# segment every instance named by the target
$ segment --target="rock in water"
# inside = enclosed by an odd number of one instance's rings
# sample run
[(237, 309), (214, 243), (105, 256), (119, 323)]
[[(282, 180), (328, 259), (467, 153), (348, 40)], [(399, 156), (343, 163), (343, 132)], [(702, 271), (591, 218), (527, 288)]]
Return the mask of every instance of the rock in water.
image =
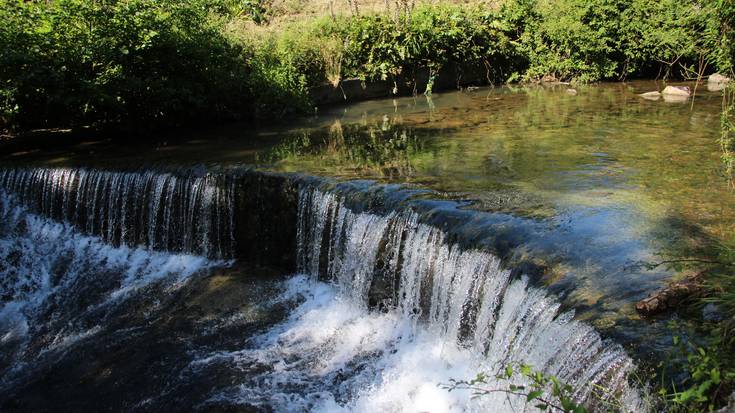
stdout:
[(663, 289), (638, 302), (635, 307), (639, 314), (646, 316), (650, 316), (673, 310), (682, 302), (695, 296), (700, 293), (702, 289), (701, 278), (702, 274), (700, 273), (688, 277), (681, 281), (671, 283)]
[(704, 320), (708, 321), (717, 322), (722, 321), (723, 317), (722, 313), (714, 303), (709, 303), (702, 308), (702, 313)]
[(652, 92), (648, 92), (640, 94), (639, 96), (645, 99), (650, 100), (656, 100), (660, 99), (661, 95), (661, 93), (657, 91), (650, 91)]
[(730, 78), (717, 73), (708, 76), (707, 89), (709, 91), (720, 91), (725, 89), (730, 80)]
[(661, 93), (666, 96), (667, 95), (675, 96), (688, 97), (691, 95), (690, 88), (686, 86), (667, 86)]
[(708, 78), (708, 83), (723, 84), (727, 84), (730, 80), (729, 78), (725, 76), (718, 73), (717, 73), (710, 75)]

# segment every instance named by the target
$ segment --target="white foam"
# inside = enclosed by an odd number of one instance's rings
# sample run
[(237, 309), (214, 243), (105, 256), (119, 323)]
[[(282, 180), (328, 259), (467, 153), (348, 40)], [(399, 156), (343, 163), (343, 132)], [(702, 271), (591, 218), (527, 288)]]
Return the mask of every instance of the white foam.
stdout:
[[(438, 385), (454, 378), (470, 378), (488, 366), (483, 357), (422, 327), (417, 330), (402, 317), (398, 308), (384, 313), (371, 312), (348, 297), (341, 296), (338, 288), (327, 283), (312, 281), (302, 275), (290, 279), (283, 300), (293, 298), (292, 291), (298, 289), (305, 299), (292, 313), (286, 322), (272, 329), (261, 338), (259, 348), (219, 354), (196, 361), (201, 364), (217, 363), (238, 364), (244, 368), (253, 363), (269, 364), (273, 368), (249, 382), (213, 395), (211, 402), (259, 403), (269, 405), (277, 411), (364, 412), (417, 412), (502, 411), (510, 408), (509, 400), (492, 396), (474, 400), (468, 392), (459, 391), (449, 392)], [(522, 409), (523, 402), (514, 399), (516, 408)], [(338, 402), (335, 396), (348, 398)]]
[[(98, 237), (83, 235), (70, 224), (58, 222), (30, 213), (10, 195), (0, 190), (0, 261), (4, 264), (0, 269), (0, 295), (6, 298), (0, 304), (0, 343), (21, 339), (35, 323), (42, 323), (46, 321), (35, 319), (39, 310), (50, 303), (58, 303), (62, 297), (71, 296), (85, 283), (104, 283), (109, 289), (101, 293), (101, 300), (92, 303), (86, 308), (75, 310), (90, 311), (123, 300), (132, 293), (143, 289), (155, 283), (165, 281), (169, 290), (181, 287), (190, 276), (208, 267), (226, 264), (222, 261), (214, 261), (198, 256), (151, 251), (141, 247), (111, 246)], [(50, 346), (66, 345), (100, 330), (90, 328), (79, 331), (60, 331)], [(57, 314), (53, 317), (79, 317), (75, 314)]]
[[(282, 300), (288, 301), (301, 294), (303, 299), (286, 321), (267, 332), (252, 348), (210, 355), (192, 364), (200, 366), (210, 363), (235, 363), (242, 371), (258, 371), (237, 386), (219, 392), (209, 401), (268, 406), (277, 411), (438, 412), (467, 411), (525, 411), (525, 398), (500, 392), (473, 399), (468, 391), (449, 392), (438, 386), (453, 379), (471, 379), (479, 372), (494, 377), (507, 366), (522, 362), (573, 386), (575, 400), (592, 404), (592, 389), (599, 385), (622, 397), (628, 411), (640, 411), (638, 391), (628, 385), (627, 376), (635, 366), (620, 346), (603, 341), (594, 329), (574, 319), (573, 313), (559, 313), (560, 304), (541, 289), (529, 286), (527, 277), (511, 278), (498, 259), (487, 252), (465, 249), (447, 241), (442, 231), (423, 224), (410, 212), (379, 215), (349, 210), (337, 195), (306, 187), (300, 192), (298, 241), (299, 265), (304, 274), (287, 281)], [(391, 300), (387, 311), (368, 310), (368, 296), (375, 273), (383, 276), (382, 299)], [(509, 383), (500, 381), (487, 384), (489, 388), (508, 389)], [(513, 384), (523, 384), (523, 378), (513, 378)]]

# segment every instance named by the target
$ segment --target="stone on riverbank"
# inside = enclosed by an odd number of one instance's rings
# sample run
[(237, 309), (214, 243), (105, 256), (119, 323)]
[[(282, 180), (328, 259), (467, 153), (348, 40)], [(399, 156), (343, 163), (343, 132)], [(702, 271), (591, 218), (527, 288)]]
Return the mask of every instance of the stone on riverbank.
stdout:
[(708, 78), (708, 83), (724, 84), (729, 82), (730, 80), (729, 78), (725, 76), (718, 73), (717, 73), (710, 75)]
[(708, 91), (720, 91), (725, 89), (730, 80), (731, 79), (718, 73), (713, 74), (708, 77), (707, 88)]

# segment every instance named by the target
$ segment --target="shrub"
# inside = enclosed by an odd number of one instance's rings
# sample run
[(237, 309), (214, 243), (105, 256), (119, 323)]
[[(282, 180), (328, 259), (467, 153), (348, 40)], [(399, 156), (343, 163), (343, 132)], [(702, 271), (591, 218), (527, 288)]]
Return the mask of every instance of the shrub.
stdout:
[(732, 19), (732, 8), (725, 7), (726, 0), (721, 1), (719, 6), (710, 2), (701, 3), (692, 1), (662, 0), (510, 0), (502, 5), (500, 13), (527, 66), (516, 78), (537, 79), (547, 75), (563, 80), (595, 81), (605, 79), (621, 79), (627, 76), (691, 76), (701, 72), (700, 62), (717, 61), (716, 67), (726, 70), (726, 58), (717, 56), (723, 44), (730, 44), (731, 36), (721, 35), (722, 30), (731, 26), (721, 24), (729, 15)]
[[(436, 73), (450, 63), (460, 64), (485, 62), (492, 64), (513, 54), (508, 41), (499, 28), (500, 22), (496, 21), (492, 12), (480, 8), (465, 8), (441, 6), (419, 7), (410, 15), (401, 15), (396, 20), (388, 15), (364, 15), (317, 21), (309, 30), (296, 35), (288, 30), (284, 36), (291, 52), (299, 50), (308, 57), (302, 66), (307, 71), (310, 84), (335, 77), (334, 69), (339, 66), (341, 77), (356, 77), (370, 80), (402, 77), (411, 78), (418, 69), (427, 68)], [(292, 47), (299, 44), (303, 45), (305, 36), (317, 40), (317, 47)], [(339, 56), (339, 63), (328, 60), (329, 56)], [(323, 53), (325, 45), (329, 45), (329, 53)], [(301, 38), (298, 42), (291, 41), (293, 37)], [(332, 72), (328, 77), (324, 72)], [(322, 50), (320, 59), (318, 50)]]
[[(271, 115), (286, 112), (280, 108), (283, 98), (274, 98), (298, 83), (298, 76), (290, 72), (292, 68), (287, 64), (281, 67), (257, 53), (229, 40), (223, 33), (219, 9), (230, 4), (211, 0), (176, 1), (104, 0), (93, 2), (82, 0), (59, 0), (52, 2), (7, 1), (0, 6), (0, 19), (7, 23), (0, 28), (0, 97), (0, 113), (5, 122), (29, 128), (121, 123), (129, 125), (166, 125), (202, 120), (249, 117), (252, 112)], [(271, 102), (279, 106), (277, 110), (264, 109)]]

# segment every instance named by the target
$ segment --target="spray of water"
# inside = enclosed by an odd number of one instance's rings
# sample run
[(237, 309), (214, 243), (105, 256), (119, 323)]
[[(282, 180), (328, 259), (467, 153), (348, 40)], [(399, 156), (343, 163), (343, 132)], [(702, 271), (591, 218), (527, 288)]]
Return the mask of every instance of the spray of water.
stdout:
[(193, 275), (208, 267), (225, 263), (200, 256), (155, 252), (141, 247), (115, 246), (105, 243), (103, 238), (83, 234), (72, 225), (51, 220), (28, 211), (16, 197), (0, 190), (0, 288), (0, 351), (1, 388), (12, 383), (28, 364), (34, 363), (41, 354), (66, 349), (76, 342), (93, 336), (103, 328), (111, 311), (129, 297), (154, 285), (171, 290), (179, 288)]
[[(437, 385), (453, 378), (472, 378), (477, 372), (495, 373), (512, 363), (528, 364), (573, 386), (575, 399), (594, 407), (593, 389), (604, 388), (617, 396), (624, 410), (640, 411), (639, 393), (628, 385), (628, 375), (635, 365), (618, 345), (604, 341), (592, 328), (574, 319), (573, 312), (560, 312), (557, 300), (531, 285), (526, 277), (512, 278), (497, 258), (483, 251), (464, 249), (447, 241), (443, 231), (421, 223), (412, 212), (392, 213), (386, 216), (349, 210), (337, 194), (304, 186), (300, 192), (298, 242), (300, 274), (289, 281), (281, 300), (301, 299), (287, 321), (263, 334), (248, 349), (207, 355), (192, 365), (233, 364), (244, 370), (257, 372), (238, 386), (223, 390), (210, 399), (211, 404), (226, 402), (256, 406), (268, 406), (278, 411), (450, 412), (455, 411), (524, 411), (532, 408), (521, 398), (500, 393), (474, 399), (466, 392), (448, 392)], [(499, 380), (488, 387), (507, 388), (508, 383)]]

